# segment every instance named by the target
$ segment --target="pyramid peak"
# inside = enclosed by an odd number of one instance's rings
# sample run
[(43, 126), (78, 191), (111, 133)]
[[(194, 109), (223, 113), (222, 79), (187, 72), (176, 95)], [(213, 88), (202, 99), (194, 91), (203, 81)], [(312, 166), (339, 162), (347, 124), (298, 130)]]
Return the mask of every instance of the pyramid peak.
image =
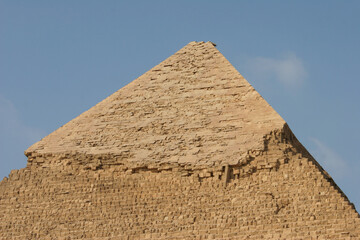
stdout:
[[(99, 154), (111, 154), (120, 155), (126, 153), (129, 161), (142, 162), (171, 162), (175, 161), (196, 164), (211, 164), (215, 161), (220, 162), (237, 162), (251, 150), (260, 150), (264, 148), (264, 136), (269, 133), (283, 128), (286, 123), (226, 59), (214, 46), (212, 42), (194, 42), (188, 44), (176, 53), (109, 97), (33, 145), (26, 151), (26, 155), (37, 154), (49, 154), (78, 153), (94, 155)], [(190, 150), (191, 154), (184, 154), (179, 150), (183, 148)]]
[(209, 41), (205, 42), (206, 41), (192, 41), (188, 44), (191, 45), (197, 45), (206, 44), (210, 44), (214, 46), (214, 47), (218, 45), (213, 42)]

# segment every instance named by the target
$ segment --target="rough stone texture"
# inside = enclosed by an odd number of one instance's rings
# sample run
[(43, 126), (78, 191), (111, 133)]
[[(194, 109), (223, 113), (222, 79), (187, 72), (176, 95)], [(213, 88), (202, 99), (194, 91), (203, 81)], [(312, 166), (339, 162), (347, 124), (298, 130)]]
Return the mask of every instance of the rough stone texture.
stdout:
[(34, 153), (66, 153), (73, 152), (91, 154), (110, 154), (119, 155), (130, 161), (139, 162), (183, 162), (195, 164), (213, 164), (214, 162), (235, 163), (250, 149), (262, 150), (263, 146), (263, 136), (273, 130), (282, 128), (285, 122), (210, 42), (204, 43), (191, 42), (179, 51), (128, 85), (29, 148), (26, 153), (29, 157)]
[(360, 218), (354, 207), (329, 176), (298, 141), (284, 121), (214, 47), (211, 43), (191, 42), (177, 53), (97, 105), (35, 144), (27, 150), (28, 164), (26, 168), (12, 171), (0, 184), (0, 239), (360, 239)]

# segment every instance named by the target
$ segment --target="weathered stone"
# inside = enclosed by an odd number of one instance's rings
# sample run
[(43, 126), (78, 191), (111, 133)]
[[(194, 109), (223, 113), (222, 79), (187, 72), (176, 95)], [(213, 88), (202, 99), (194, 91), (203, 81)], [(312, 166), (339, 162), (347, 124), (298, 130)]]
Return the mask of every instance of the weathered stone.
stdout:
[(28, 164), (26, 168), (14, 171), (0, 183), (0, 239), (245, 239), (360, 239), (360, 218), (353, 205), (330, 177), (298, 141), (285, 122), (219, 52), (211, 42), (192, 42), (172, 56), (92, 108), (32, 146), (27, 150)]

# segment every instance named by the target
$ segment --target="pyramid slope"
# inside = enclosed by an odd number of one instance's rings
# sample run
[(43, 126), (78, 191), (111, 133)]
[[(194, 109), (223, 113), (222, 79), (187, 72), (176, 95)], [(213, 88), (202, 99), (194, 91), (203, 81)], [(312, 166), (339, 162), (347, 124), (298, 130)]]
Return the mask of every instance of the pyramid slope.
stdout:
[(329, 176), (298, 141), (284, 121), (214, 47), (211, 43), (193, 42), (139, 78), (31, 147), (27, 150), (28, 162), (26, 168), (14, 170), (0, 184), (0, 239), (180, 239), (360, 239), (360, 217), (352, 204)]
[(29, 156), (34, 153), (46, 154), (69, 153), (98, 154), (109, 154), (125, 156), (125, 160), (140, 162), (180, 162), (196, 164), (211, 164), (215, 161), (225, 163), (235, 163), (250, 150), (260, 150), (264, 148), (264, 136), (274, 130), (283, 128), (285, 122), (273, 109), (236, 70), (214, 46), (211, 42), (191, 42), (172, 56), (112, 95), (32, 146), (25, 153)]

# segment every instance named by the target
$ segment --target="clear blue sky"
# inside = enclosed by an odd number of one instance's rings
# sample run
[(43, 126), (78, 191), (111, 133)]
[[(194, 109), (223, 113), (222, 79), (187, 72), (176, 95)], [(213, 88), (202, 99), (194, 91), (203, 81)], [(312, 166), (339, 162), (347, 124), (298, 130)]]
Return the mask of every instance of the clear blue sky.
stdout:
[(360, 210), (360, 153), (359, 149), (360, 123), (360, 83), (359, 79), (360, 59), (360, 1), (266, 1), (98, 1), (85, 0), (69, 1), (34, 1), (0, 0), (0, 177), (6, 176), (11, 170), (27, 166), (23, 153), (25, 149), (142, 74), (172, 54), (191, 41), (212, 41), (218, 44), (218, 48), (239, 71), (263, 96), (288, 123), (298, 138), (330, 174), (351, 200)]

